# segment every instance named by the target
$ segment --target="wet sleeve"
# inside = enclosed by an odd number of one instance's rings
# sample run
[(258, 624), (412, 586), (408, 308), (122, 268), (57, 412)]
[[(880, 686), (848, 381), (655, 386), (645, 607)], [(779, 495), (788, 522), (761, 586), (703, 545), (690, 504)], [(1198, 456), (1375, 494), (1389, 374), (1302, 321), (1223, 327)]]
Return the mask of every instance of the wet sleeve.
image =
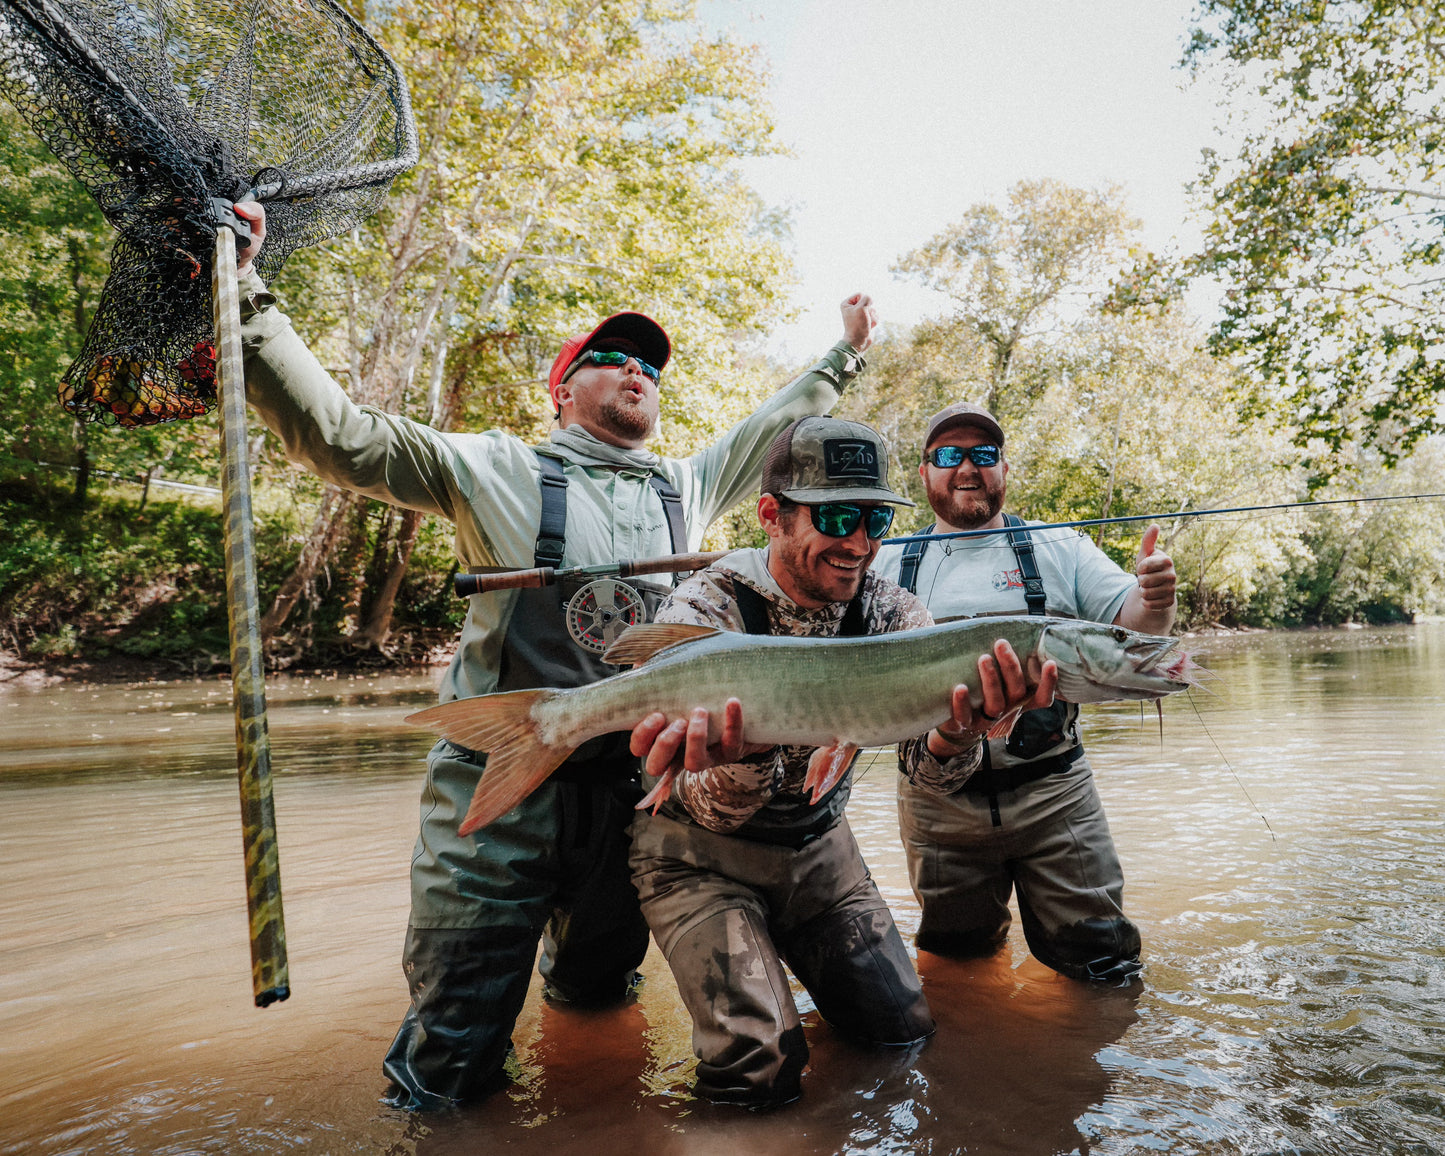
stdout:
[(900, 743), (898, 749), (900, 770), (911, 783), (923, 790), (936, 795), (948, 795), (959, 789), (981, 766), (984, 745), (981, 741), (945, 762), (941, 762), (928, 750), (925, 735)]
[(699, 825), (719, 833), (729, 833), (740, 827), (774, 797), (783, 781), (782, 747), (745, 757), (737, 763), (716, 766), (700, 772), (682, 771), (674, 781), (673, 793)]

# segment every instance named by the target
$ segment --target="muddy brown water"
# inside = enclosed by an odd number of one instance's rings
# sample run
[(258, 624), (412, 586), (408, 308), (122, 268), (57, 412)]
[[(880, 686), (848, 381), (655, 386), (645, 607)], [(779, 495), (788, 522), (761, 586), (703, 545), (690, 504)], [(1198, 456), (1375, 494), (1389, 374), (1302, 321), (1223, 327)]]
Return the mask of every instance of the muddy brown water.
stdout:
[[(665, 965), (653, 950), (638, 1003), (610, 1013), (580, 1014), (545, 1006), (535, 986), (516, 1032), (517, 1067), (511, 1088), (464, 1112), (415, 1118), (380, 1106), (380, 1059), (406, 1003), (399, 962), (425, 737), (399, 724), (402, 714), (431, 701), (434, 676), (272, 680), (269, 693), (292, 998), (262, 1011), (252, 1007), (228, 685), (215, 681), (118, 686), (58, 686), (0, 691), (0, 1153), (528, 1152), (688, 1156), (717, 1153), (1437, 1153), (1445, 1151), (1445, 825), (1445, 623), (1410, 627), (1195, 640), (1216, 692), (1167, 702), (1162, 747), (1153, 715), (1123, 704), (1088, 711), (1088, 741), (1127, 874), (1126, 906), (1144, 931), (1147, 981), (1136, 995), (1061, 981), (1028, 957), (1016, 929), (1008, 950), (986, 961), (918, 960), (940, 1031), (919, 1050), (879, 1053), (852, 1047), (808, 1014), (812, 1059), (802, 1102), (764, 1115), (712, 1108), (689, 1098), (690, 1028)], [(907, 938), (917, 921), (897, 841), (891, 769), (883, 759), (857, 785), (849, 817)]]

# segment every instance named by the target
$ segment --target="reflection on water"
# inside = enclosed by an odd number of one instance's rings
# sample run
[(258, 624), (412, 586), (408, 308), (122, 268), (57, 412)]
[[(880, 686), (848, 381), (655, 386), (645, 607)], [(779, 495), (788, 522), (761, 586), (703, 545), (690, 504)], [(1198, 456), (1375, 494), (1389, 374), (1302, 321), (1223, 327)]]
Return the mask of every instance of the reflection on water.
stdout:
[[(690, 1027), (662, 960), (652, 952), (638, 1002), (603, 1014), (553, 1009), (534, 990), (516, 1031), (517, 1077), (509, 1090), (463, 1113), (413, 1119), (378, 1105), (380, 1057), (406, 1004), (399, 962), (424, 736), (400, 724), (401, 715), (431, 700), (431, 677), (275, 679), (268, 690), (293, 998), (263, 1011), (252, 1007), (228, 687), (220, 681), (0, 691), (0, 1153), (366, 1152), (440, 1154), (490, 1150), (654, 1154), (891, 1152), (972, 1153), (1437, 1153), (1445, 1149), (1445, 939), (1440, 931), (1445, 673), (1445, 625), (1249, 637), (1198, 641), (1216, 693), (1167, 703), (1162, 746), (1153, 714), (1115, 705), (1089, 713), (1090, 747), (1128, 878), (1127, 906), (1145, 934), (1146, 984), (1131, 993), (1064, 982), (1026, 956), (1019, 938), (992, 960), (956, 962), (920, 953), (919, 966), (940, 1030), (924, 1047), (885, 1053), (855, 1048), (809, 1017), (812, 1064), (801, 1103), (760, 1116), (691, 1101)], [(917, 919), (897, 841), (891, 767), (884, 758), (857, 785), (849, 818), (907, 937)]]

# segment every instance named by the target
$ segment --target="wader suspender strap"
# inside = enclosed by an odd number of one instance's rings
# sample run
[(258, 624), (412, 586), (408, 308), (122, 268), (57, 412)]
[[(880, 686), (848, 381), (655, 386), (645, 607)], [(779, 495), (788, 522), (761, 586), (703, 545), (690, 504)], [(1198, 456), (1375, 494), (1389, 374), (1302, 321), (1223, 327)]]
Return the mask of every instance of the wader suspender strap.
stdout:
[[(919, 565), (928, 545), (927, 541), (914, 541), (907, 544), (901, 560), (898, 584), (911, 593), (916, 593), (916, 588)], [(919, 533), (928, 534), (935, 532), (936, 522)]]
[[(542, 506), (538, 536), (534, 550), (534, 566), (560, 568), (565, 547), (566, 497), (567, 483), (561, 462), (550, 456), (538, 453)], [(661, 501), (667, 518), (673, 553), (684, 553), (688, 547), (680, 494), (666, 479), (654, 473), (648, 482)]]
[(565, 544), (567, 482), (560, 461), (549, 456), (538, 453), (540, 476), (542, 508), (534, 554), (536, 567), (561, 568)]
[[(767, 635), (772, 634), (766, 606), (766, 599), (752, 587), (739, 581), (734, 581), (734, 595), (746, 634)], [(848, 603), (841, 622), (838, 637), (862, 637), (865, 633), (866, 623), (861, 593)]]
[(1046, 597), (1042, 580), (1037, 565), (1030, 533), (1024, 526), (1023, 520), (1012, 514), (1005, 514), (1005, 524), (1010, 528), (1009, 539), (1014, 551), (1023, 583), (1029, 615), (1046, 615)]
[[(661, 500), (668, 522), (670, 539), (673, 553), (684, 553), (687, 549), (687, 536), (680, 495), (666, 479), (654, 473), (649, 479), (649, 484)], [(674, 586), (677, 580), (676, 574), (674, 578)]]

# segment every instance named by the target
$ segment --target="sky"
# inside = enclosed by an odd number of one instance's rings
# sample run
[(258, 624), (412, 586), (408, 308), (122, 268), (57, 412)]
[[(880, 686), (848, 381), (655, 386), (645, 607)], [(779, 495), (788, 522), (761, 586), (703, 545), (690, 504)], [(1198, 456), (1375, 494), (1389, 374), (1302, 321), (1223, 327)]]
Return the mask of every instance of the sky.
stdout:
[(708, 25), (760, 46), (771, 67), (770, 97), (780, 139), (793, 155), (746, 162), (745, 175), (769, 203), (791, 208), (799, 317), (775, 330), (768, 348), (785, 359), (806, 360), (821, 353), (842, 334), (837, 304), (855, 290), (872, 295), (884, 324), (907, 325), (943, 310), (934, 294), (891, 275), (889, 266), (983, 201), (1004, 204), (1009, 188), (1021, 179), (1049, 177), (1082, 187), (1120, 186), (1150, 248), (1164, 249), (1195, 236), (1185, 184), (1194, 177), (1219, 117), (1216, 95), (1178, 67), (1194, 0), (741, 0), (702, 0), (699, 11)]

